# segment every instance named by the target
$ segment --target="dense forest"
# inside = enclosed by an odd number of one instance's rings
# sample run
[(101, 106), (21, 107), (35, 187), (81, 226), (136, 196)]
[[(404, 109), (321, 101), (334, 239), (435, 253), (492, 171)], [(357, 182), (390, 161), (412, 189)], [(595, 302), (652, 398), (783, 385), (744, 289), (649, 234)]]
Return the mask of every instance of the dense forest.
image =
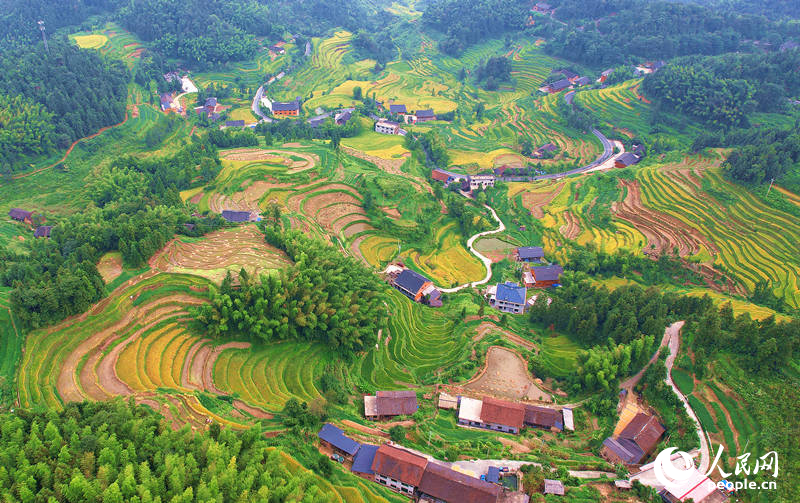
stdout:
[(275, 274), (251, 279), (244, 270), (239, 273), (238, 286), (233, 286), (230, 274), (210, 303), (196, 309), (197, 318), (211, 336), (243, 337), (265, 342), (277, 340), (297, 339), (321, 341), (337, 352), (350, 355), (373, 345), (377, 337), (377, 332), (386, 324), (386, 308), (380, 294), (383, 287), (371, 270), (353, 258), (343, 256), (338, 249), (311, 239), (297, 231), (287, 231), (264, 227), (267, 242), (286, 252), (295, 264)]
[(12, 299), (14, 312), (25, 326), (34, 328), (56, 322), (71, 315), (86, 311), (90, 305), (105, 296), (105, 286), (95, 265), (102, 254), (108, 251), (119, 250), (127, 267), (140, 267), (177, 232), (187, 232), (182, 223), (195, 223), (194, 234), (201, 234), (221, 225), (220, 217), (201, 218), (191, 217), (178, 194), (178, 190), (213, 179), (219, 171), (220, 164), (214, 147), (198, 141), (170, 157), (145, 160), (128, 157), (119, 158), (103, 169), (86, 189), (94, 204), (83, 211), (57, 221), (53, 227), (50, 240), (30, 240), (28, 253), (13, 253), (0, 248), (0, 284), (14, 288)]
[(660, 108), (690, 116), (710, 125), (720, 127), (745, 127), (749, 125), (749, 114), (756, 112), (779, 112), (789, 108), (788, 98), (800, 92), (800, 48), (773, 54), (732, 54), (715, 57), (688, 57), (675, 60), (657, 72), (646, 77), (642, 84), (642, 91)]
[(422, 20), (427, 25), (446, 35), (445, 39), (438, 44), (442, 51), (451, 55), (458, 55), (468, 46), (491, 37), (496, 37), (508, 32), (521, 30), (525, 25), (531, 2), (518, 0), (431, 0), (425, 9)]
[(270, 447), (261, 433), (256, 430), (237, 432), (212, 424), (208, 432), (195, 433), (187, 429), (174, 432), (144, 407), (139, 407), (118, 400), (110, 402), (69, 403), (61, 413), (20, 411), (0, 415), (0, 496), (3, 501), (34, 502), (56, 501), (68, 503), (91, 502), (113, 503), (132, 502), (138, 503), (232, 501), (267, 501), (277, 503), (289, 501), (331, 502), (327, 487), (317, 486), (319, 479), (310, 472), (290, 470), (280, 450)]
[(88, 17), (109, 12), (116, 8), (119, 4), (119, 0), (60, 0), (55, 9), (53, 0), (3, 0), (0, 4), (0, 43), (3, 47), (25, 46), (42, 39), (37, 22), (41, 20), (45, 22), (46, 30), (51, 33), (60, 28), (85, 24)]
[[(13, 147), (3, 148), (0, 157), (10, 164), (12, 170), (21, 168), (20, 164), (26, 157), (45, 153), (54, 145), (59, 148), (65, 148), (76, 139), (87, 136), (106, 126), (124, 121), (129, 73), (122, 63), (105, 60), (94, 51), (83, 51), (63, 39), (51, 41), (49, 53), (45, 53), (43, 45), (39, 44), (33, 52), (28, 48), (11, 49), (0, 53), (0, 94), (12, 97), (0, 101), (0, 124), (9, 124), (22, 132), (26, 140)], [(15, 96), (19, 96), (23, 99), (14, 101)], [(43, 105), (39, 109), (33, 103)]]

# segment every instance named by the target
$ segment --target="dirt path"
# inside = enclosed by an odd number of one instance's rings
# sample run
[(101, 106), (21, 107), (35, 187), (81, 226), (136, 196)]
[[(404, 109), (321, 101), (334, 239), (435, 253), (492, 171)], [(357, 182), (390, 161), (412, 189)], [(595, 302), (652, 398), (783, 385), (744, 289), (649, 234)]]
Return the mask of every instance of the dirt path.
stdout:
[(347, 426), (367, 434), (379, 436), (387, 438), (389, 437), (389, 434), (380, 430), (362, 425), (349, 420), (342, 420), (342, 423)]
[(18, 179), (25, 178), (54, 167), (64, 162), (78, 143), (91, 139), (98, 136), (109, 129), (123, 125), (129, 118), (128, 111), (126, 107), (125, 119), (121, 122), (117, 124), (101, 128), (95, 133), (86, 137), (79, 139), (72, 143), (60, 160), (48, 166), (32, 171), (15, 175), (11, 178)]
[(487, 322), (482, 322), (477, 329), (477, 334), (473, 337), (473, 341), (478, 341), (480, 340), (491, 331), (495, 331), (501, 333), (506, 338), (512, 342), (531, 351), (536, 349), (536, 345), (532, 342), (518, 335), (499, 327), (493, 323)]

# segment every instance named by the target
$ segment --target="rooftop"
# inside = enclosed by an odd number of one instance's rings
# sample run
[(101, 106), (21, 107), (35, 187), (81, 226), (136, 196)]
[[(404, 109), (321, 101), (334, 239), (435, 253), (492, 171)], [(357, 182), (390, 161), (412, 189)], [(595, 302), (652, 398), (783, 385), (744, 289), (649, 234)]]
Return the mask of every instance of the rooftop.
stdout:
[(626, 152), (617, 157), (616, 162), (620, 162), (626, 166), (629, 166), (638, 163), (640, 159), (637, 155), (631, 152)]
[(570, 81), (567, 79), (562, 79), (557, 81), (550, 84), (549, 85), (550, 90), (553, 91), (560, 91), (564, 89), (565, 89), (571, 85)]
[(373, 472), (375, 472), (413, 486), (419, 486), (421, 480), (427, 464), (428, 460), (425, 458), (402, 449), (386, 444), (382, 444), (376, 451), (371, 468)]
[(521, 404), (496, 399), (489, 397), (485, 397), (482, 401), (481, 416), (481, 420), (486, 423), (498, 424), (513, 427), (519, 429), (523, 428), (523, 423), (525, 416), (525, 407)]
[(435, 118), (435, 115), (432, 109), (427, 109), (423, 110), (420, 110), (416, 111), (415, 115), (419, 118)]
[(288, 102), (272, 102), (272, 108), (273, 112), (276, 111), (299, 111), (300, 107), (300, 99), (298, 96), (294, 101)]
[(404, 271), (400, 273), (395, 281), (395, 284), (411, 292), (416, 293), (422, 288), (424, 284), (430, 281), (429, 279), (414, 271), (406, 268)]
[(633, 441), (646, 453), (650, 452), (654, 449), (665, 430), (656, 418), (639, 412), (631, 421), (620, 433), (619, 437), (623, 439), (629, 439)]
[(533, 274), (536, 281), (559, 281), (560, 276), (563, 272), (563, 268), (559, 265), (552, 265), (548, 266), (537, 266), (531, 268)]
[(563, 417), (561, 411), (552, 408), (530, 405), (525, 405), (525, 423), (540, 427), (554, 428), (563, 429)]
[(403, 104), (394, 104), (389, 106), (389, 109), (390, 113), (395, 114), (406, 114), (407, 112), (406, 106)]
[(523, 286), (520, 286), (515, 283), (509, 282), (498, 284), (495, 296), (498, 301), (503, 301), (518, 304), (524, 304), (526, 300), (527, 289)]
[(480, 400), (467, 397), (461, 397), (460, 401), (458, 417), (461, 420), (476, 422), (481, 422), (481, 417), (482, 401)]
[(245, 222), (250, 220), (251, 213), (247, 211), (222, 210), (222, 217), (227, 220), (231, 222)]
[(544, 258), (544, 252), (542, 247), (518, 247), (517, 250), (519, 256), (521, 259)]
[(38, 227), (37, 227), (34, 233), (34, 237), (37, 238), (44, 237), (49, 238), (51, 234), (52, 226), (40, 226)]
[(495, 503), (503, 489), (499, 486), (464, 474), (443, 465), (431, 462), (427, 466), (419, 484), (419, 491), (444, 501), (462, 503)]
[(374, 472), (372, 466), (378, 446), (370, 444), (362, 444), (355, 455), (351, 471), (361, 473), (372, 475)]
[(337, 427), (327, 422), (318, 433), (318, 437), (322, 440), (327, 442), (339, 449), (350, 455), (354, 455), (359, 450), (360, 444), (357, 442), (344, 435), (343, 431)]
[(365, 396), (365, 416), (384, 416), (407, 415), (413, 414), (418, 409), (416, 392), (408, 390), (409, 391), (378, 391), (375, 396)]
[(616, 454), (624, 463), (633, 464), (638, 464), (644, 456), (644, 452), (639, 447), (636, 443), (631, 440), (622, 438), (616, 439), (609, 437), (603, 441), (603, 445)]

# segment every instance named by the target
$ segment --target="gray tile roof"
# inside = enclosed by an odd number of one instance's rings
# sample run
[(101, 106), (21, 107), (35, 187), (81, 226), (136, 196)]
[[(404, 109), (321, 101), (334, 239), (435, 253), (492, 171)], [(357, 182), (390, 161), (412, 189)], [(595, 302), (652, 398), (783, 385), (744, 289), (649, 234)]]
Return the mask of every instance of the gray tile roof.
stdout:
[(346, 436), (341, 429), (327, 422), (318, 433), (319, 438), (350, 455), (354, 455), (359, 450), (360, 444)]

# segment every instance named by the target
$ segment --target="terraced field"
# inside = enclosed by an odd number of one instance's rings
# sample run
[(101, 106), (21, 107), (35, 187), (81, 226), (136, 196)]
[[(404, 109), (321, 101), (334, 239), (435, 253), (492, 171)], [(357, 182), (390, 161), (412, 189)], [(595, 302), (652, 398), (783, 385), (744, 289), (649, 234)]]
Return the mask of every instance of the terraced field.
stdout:
[(481, 278), (485, 271), (483, 264), (461, 244), (464, 240), (457, 231), (455, 223), (438, 226), (434, 240), (438, 245), (427, 253), (421, 253), (416, 250), (410, 250), (409, 255), (425, 275), (434, 279), (439, 286), (448, 287), (466, 283)]
[(18, 332), (16, 321), (11, 310), (11, 301), (10, 296), (11, 290), (4, 287), (0, 287), (0, 390), (2, 390), (2, 395), (0, 395), (0, 402), (5, 403), (9, 402), (14, 397), (10, 394), (6, 394), (5, 390), (13, 389), (10, 384), (14, 382), (17, 365), (22, 355), (22, 348), (24, 340), (23, 336)]

